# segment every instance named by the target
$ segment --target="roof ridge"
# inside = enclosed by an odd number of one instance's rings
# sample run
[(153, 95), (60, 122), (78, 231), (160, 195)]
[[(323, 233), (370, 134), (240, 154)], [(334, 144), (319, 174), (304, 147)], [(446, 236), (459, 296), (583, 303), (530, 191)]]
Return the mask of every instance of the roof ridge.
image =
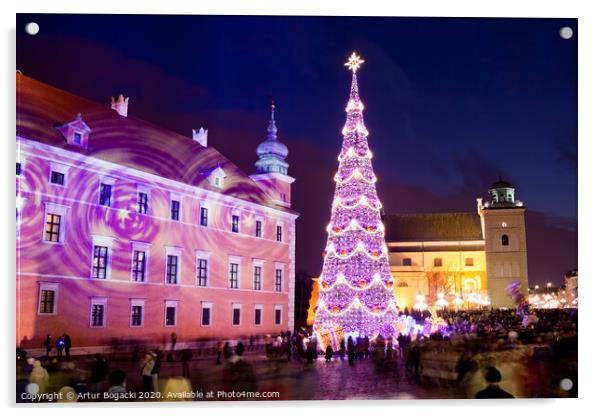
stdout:
[[(129, 166), (136, 169), (190, 185), (211, 190), (212, 188), (201, 175), (194, 175), (191, 168), (206, 170), (219, 163), (227, 168), (229, 176), (233, 179), (231, 186), (215, 191), (227, 195), (287, 212), (292, 210), (277, 205), (262, 188), (252, 179), (250, 175), (213, 146), (203, 147), (191, 138), (175, 131), (135, 116), (122, 117), (106, 103), (106, 105), (17, 72), (16, 77), (16, 100), (17, 134), (48, 145)], [(57, 132), (54, 124), (65, 119), (70, 112), (84, 114), (84, 118), (94, 131), (88, 149), (76, 149), (67, 145)], [(107, 152), (113, 143), (117, 146), (125, 139), (131, 146), (120, 146), (120, 152)], [(153, 159), (143, 156), (153, 154)], [(120, 125), (124, 131), (117, 130)]]

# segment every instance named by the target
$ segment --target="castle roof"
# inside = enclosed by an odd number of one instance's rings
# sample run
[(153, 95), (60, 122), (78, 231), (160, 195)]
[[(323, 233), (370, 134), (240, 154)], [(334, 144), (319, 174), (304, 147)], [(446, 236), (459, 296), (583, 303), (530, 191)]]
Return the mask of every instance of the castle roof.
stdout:
[[(196, 187), (210, 190), (243, 200), (283, 211), (294, 212), (273, 202), (269, 196), (242, 170), (213, 147), (203, 147), (193, 139), (131, 116), (123, 117), (108, 104), (100, 104), (36, 80), (17, 72), (16, 79), (16, 121), (17, 135), (27, 139), (73, 152), (107, 161)], [(76, 118), (77, 113), (91, 129), (87, 149), (68, 144), (64, 137), (56, 128)], [(206, 179), (206, 172), (220, 166), (226, 174), (223, 189), (215, 189)]]
[(455, 241), (471, 241), (483, 239), (480, 218), (477, 213), (465, 212), (460, 212), (456, 213), (409, 214), (384, 215), (382, 219), (385, 227), (385, 238), (388, 243), (398, 242)]

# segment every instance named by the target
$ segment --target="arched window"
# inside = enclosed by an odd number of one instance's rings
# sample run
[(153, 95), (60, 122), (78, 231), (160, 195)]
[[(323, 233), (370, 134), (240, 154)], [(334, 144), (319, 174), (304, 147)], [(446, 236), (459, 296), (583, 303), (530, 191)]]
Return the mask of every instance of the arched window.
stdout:
[(503, 234), (501, 238), (501, 242), (502, 246), (508, 246), (509, 244), (509, 239), (508, 235)]

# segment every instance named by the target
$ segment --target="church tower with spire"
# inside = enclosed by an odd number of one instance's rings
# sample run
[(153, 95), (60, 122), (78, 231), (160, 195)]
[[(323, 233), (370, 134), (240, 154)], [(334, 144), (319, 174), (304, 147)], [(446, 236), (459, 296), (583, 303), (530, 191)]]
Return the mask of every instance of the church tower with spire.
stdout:
[(296, 180), (288, 175), (289, 164), (285, 160), (288, 155), (288, 149), (286, 145), (278, 140), (276, 123), (275, 118), (275, 105), (272, 101), (271, 110), (271, 117), (269, 121), (267, 132), (267, 138), (258, 145), (256, 152), (258, 159), (255, 164), (256, 168), (256, 173), (250, 176), (272, 199), (276, 204), (288, 207), (291, 207), (291, 184)]

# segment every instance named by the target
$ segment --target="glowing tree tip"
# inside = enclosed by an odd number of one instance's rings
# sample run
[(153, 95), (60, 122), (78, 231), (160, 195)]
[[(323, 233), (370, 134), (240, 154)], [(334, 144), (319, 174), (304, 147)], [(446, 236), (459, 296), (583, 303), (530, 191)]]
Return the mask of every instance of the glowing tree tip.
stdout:
[(355, 73), (365, 61), (358, 55), (354, 52), (353, 52), (351, 56), (348, 59), (347, 63), (343, 64), (346, 66)]

